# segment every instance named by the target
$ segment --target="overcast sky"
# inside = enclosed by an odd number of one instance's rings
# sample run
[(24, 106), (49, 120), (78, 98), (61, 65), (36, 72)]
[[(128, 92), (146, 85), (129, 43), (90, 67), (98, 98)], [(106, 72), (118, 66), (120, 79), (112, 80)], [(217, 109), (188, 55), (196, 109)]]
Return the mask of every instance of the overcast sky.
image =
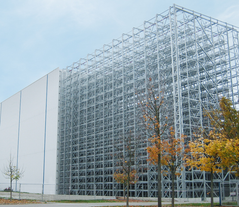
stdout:
[(144, 20), (149, 20), (158, 13), (162, 13), (175, 3), (176, 4), (223, 21), (239, 26), (239, 0), (134, 0), (0, 0), (0, 102), (1, 102), (56, 68), (64, 68), (94, 52), (94, 50), (102, 48), (103, 44), (108, 44), (113, 39), (119, 38), (121, 34), (129, 32), (132, 28), (143, 24)]

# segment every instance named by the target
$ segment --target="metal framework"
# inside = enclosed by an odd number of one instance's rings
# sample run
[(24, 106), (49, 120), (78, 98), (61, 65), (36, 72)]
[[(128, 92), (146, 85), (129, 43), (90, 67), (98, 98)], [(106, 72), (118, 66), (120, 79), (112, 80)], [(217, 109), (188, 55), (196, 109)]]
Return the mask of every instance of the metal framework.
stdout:
[[(173, 121), (176, 135), (181, 134), (187, 135), (187, 141), (192, 139), (194, 130), (200, 126), (208, 126), (208, 121), (203, 118), (203, 110), (211, 106), (218, 106), (218, 99), (222, 96), (229, 97), (238, 109), (238, 92), (239, 58), (238, 28), (231, 25), (179, 6), (175, 5), (168, 10), (145, 22), (141, 28), (133, 28), (131, 34), (123, 34), (121, 39), (114, 39), (111, 44), (107, 44), (93, 53), (66, 68), (61, 71), (59, 109), (58, 158), (58, 185), (57, 194), (67, 194), (121, 196), (123, 192), (122, 186), (114, 181), (113, 176), (116, 164), (113, 154), (115, 153), (113, 144), (119, 142), (124, 134), (132, 131), (135, 137), (141, 133), (142, 127), (140, 120), (141, 112), (136, 104), (138, 100), (136, 94), (145, 95), (149, 78), (160, 88), (160, 80), (164, 82), (165, 103), (167, 107), (165, 111)], [(194, 170), (189, 172), (185, 169), (177, 180), (176, 191), (178, 197), (206, 197), (209, 187), (207, 173)], [(157, 173), (155, 167), (149, 165), (145, 149), (147, 142), (141, 144), (138, 155), (146, 170), (140, 174), (138, 183), (130, 187), (130, 196), (145, 197), (157, 197)], [(170, 197), (171, 187), (170, 175), (163, 176), (163, 197)], [(220, 174), (215, 174), (215, 182), (223, 180), (230, 180), (230, 175)]]

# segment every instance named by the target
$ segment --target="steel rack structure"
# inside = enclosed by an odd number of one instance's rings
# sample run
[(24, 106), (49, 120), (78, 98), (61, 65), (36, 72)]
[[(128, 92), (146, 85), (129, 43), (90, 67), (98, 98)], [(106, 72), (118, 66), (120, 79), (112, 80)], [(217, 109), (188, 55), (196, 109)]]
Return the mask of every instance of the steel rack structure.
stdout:
[[(161, 89), (163, 83), (166, 108), (165, 112), (171, 119), (177, 135), (183, 134), (187, 136), (186, 142), (193, 139), (193, 130), (210, 125), (203, 115), (203, 110), (212, 106), (217, 107), (219, 98), (225, 96), (231, 99), (234, 105), (238, 110), (238, 93), (239, 57), (238, 28), (229, 24), (179, 6), (175, 5), (168, 10), (145, 22), (141, 27), (132, 29), (132, 33), (122, 35), (122, 39), (114, 39), (110, 44), (106, 44), (101, 48), (74, 63), (61, 71), (60, 86), (58, 136), (58, 175), (57, 179), (58, 185), (57, 194), (64, 194), (119, 196), (123, 195), (122, 185), (116, 183), (113, 177), (116, 167), (116, 161), (113, 156), (115, 152), (114, 143), (119, 143), (123, 136), (131, 131), (135, 137), (142, 135), (141, 112), (137, 104), (139, 96), (144, 96), (147, 92), (146, 88), (150, 78), (156, 87), (156, 91)], [(176, 182), (176, 197), (205, 198), (210, 189), (208, 173), (195, 170), (189, 171), (186, 168)], [(146, 152), (147, 142), (142, 142), (138, 151), (138, 155), (145, 170), (139, 176), (139, 181), (130, 187), (130, 196), (143, 197), (157, 197), (157, 173), (154, 166), (149, 165)], [(170, 175), (162, 175), (163, 197), (171, 197), (171, 184)], [(217, 188), (216, 183), (232, 179), (230, 174), (215, 174), (215, 189)]]

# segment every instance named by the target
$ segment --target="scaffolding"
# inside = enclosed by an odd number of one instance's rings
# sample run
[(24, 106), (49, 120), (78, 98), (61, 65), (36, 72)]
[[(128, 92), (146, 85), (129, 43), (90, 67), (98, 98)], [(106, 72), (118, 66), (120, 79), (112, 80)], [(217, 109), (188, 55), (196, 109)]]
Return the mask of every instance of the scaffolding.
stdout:
[[(100, 49), (66, 68), (61, 71), (60, 80), (60, 88), (58, 130), (58, 151), (57, 172), (58, 194), (100, 195), (111, 196), (123, 196), (122, 185), (116, 183), (113, 177), (116, 167), (116, 162), (113, 155), (115, 150), (113, 145), (127, 133), (131, 131), (135, 137), (142, 133), (142, 124), (139, 118), (142, 114), (137, 105), (138, 98), (136, 94), (145, 94), (146, 89), (149, 79), (160, 89), (160, 81), (164, 81), (164, 92), (166, 108), (165, 112), (173, 121), (176, 136), (183, 134), (187, 136), (186, 141), (192, 140), (194, 130), (201, 126), (209, 126), (208, 122), (203, 116), (203, 110), (212, 107), (217, 107), (219, 98), (223, 96), (230, 98), (234, 106), (238, 109), (238, 77), (239, 59), (238, 28), (229, 24), (179, 6), (174, 5), (166, 11), (147, 21), (139, 28), (133, 28), (131, 33), (122, 35), (121, 39), (114, 39), (111, 44), (106, 44)], [(189, 171), (185, 168), (176, 181), (176, 197), (205, 198), (210, 190), (207, 173), (195, 170)], [(147, 162), (147, 154), (145, 150), (148, 142), (142, 142), (138, 155), (144, 167), (145, 171), (140, 174), (138, 182), (130, 187), (130, 196), (143, 197), (157, 197), (157, 173), (155, 168)], [(162, 175), (162, 189), (163, 197), (171, 197), (171, 182), (170, 175)], [(225, 180), (230, 181), (231, 177), (223, 172), (214, 176), (215, 183)]]

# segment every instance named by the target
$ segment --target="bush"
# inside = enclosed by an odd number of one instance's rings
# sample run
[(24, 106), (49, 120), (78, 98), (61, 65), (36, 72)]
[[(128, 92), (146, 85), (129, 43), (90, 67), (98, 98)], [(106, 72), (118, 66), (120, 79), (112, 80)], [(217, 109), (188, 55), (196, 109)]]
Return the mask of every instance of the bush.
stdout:
[(7, 192), (12, 192), (13, 190), (9, 187), (7, 188), (5, 188), (4, 191)]

